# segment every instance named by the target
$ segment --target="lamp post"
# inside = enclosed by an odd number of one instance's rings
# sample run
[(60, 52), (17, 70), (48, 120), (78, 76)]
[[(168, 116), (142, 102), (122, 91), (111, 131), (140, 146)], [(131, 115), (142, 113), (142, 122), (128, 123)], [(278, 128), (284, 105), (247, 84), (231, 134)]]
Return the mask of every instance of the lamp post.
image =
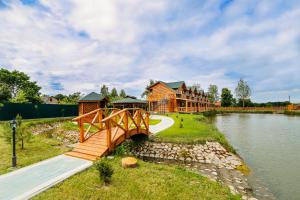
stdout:
[(12, 138), (13, 142), (13, 147), (12, 162), (12, 167), (16, 167), (17, 162), (16, 151), (16, 131), (17, 123), (15, 119), (11, 122), (11, 126), (13, 131), (12, 135), (13, 133), (12, 137), (13, 136)]

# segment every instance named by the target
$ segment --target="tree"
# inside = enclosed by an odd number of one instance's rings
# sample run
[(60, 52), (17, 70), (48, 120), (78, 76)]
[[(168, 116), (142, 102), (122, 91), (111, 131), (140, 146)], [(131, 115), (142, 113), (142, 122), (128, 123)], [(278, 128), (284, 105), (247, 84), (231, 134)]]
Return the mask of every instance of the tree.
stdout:
[(0, 83), (0, 102), (5, 102), (9, 101), (10, 98), (11, 100), (11, 94), (7, 85), (3, 83)]
[(245, 105), (245, 100), (250, 98), (251, 94), (251, 90), (247, 83), (247, 82), (242, 79), (240, 79), (237, 86), (235, 90), (236, 96), (242, 101), (243, 105), (244, 108)]
[(120, 93), (120, 97), (125, 98), (126, 96), (125, 90), (123, 89), (121, 89)]
[(20, 90), (24, 91), (25, 96), (28, 101), (33, 103), (37, 103), (41, 102), (40, 93), (40, 89), (42, 88), (38, 86), (36, 82), (34, 82), (30, 81), (30, 77), (24, 73), (16, 70), (9, 72), (11, 71), (1, 68), (0, 71), (0, 83), (1, 87), (6, 87), (6, 90), (8, 90), (10, 94), (10, 98), (13, 99), (19, 94)]
[(143, 92), (141, 96), (142, 98), (148, 95), (150, 92), (148, 89), (151, 85), (155, 84), (157, 81), (155, 81), (151, 79), (150, 78), (149, 83), (146, 87), (144, 92)]
[(100, 94), (103, 96), (109, 96), (109, 92), (108, 88), (105, 84), (101, 87), (100, 92)]
[(208, 92), (208, 98), (210, 102), (211, 103), (215, 103), (219, 98), (218, 88), (217, 85), (209, 85)]
[(221, 100), (221, 105), (224, 107), (228, 107), (232, 105), (233, 101), (233, 95), (232, 95), (230, 90), (228, 88), (224, 88), (222, 89)]
[(15, 98), (10, 99), (10, 102), (15, 103), (27, 103), (28, 101), (28, 99), (26, 99), (26, 95), (24, 91), (22, 90), (20, 90)]
[(66, 96), (62, 94), (58, 94), (53, 97), (58, 100), (59, 101), (60, 101), (66, 97)]
[(245, 99), (243, 102), (242, 99), (239, 99), (238, 103), (236, 104), (240, 107), (244, 106), (249, 107), (254, 107), (254, 103), (252, 103), (250, 99)]
[[(22, 116), (18, 114), (16, 117), (16, 121), (17, 125), (16, 130), (16, 141), (21, 144), (21, 149), (23, 150), (25, 145), (25, 141), (28, 142), (30, 141), (32, 135), (30, 131), (27, 130), (25, 125), (23, 124), (22, 120)], [(9, 126), (7, 125), (3, 128), (7, 129), (4, 132), (5, 137), (7, 142), (10, 143), (11, 143), (12, 139), (12, 134), (10, 130), (11, 130)]]
[(75, 104), (78, 102), (81, 97), (82, 96), (80, 92), (76, 92), (74, 93), (69, 95), (68, 97), (70, 102), (74, 103)]
[(113, 88), (111, 91), (111, 92), (110, 96), (113, 97), (118, 97), (118, 93), (116, 88)]
[(79, 100), (81, 97), (82, 96), (80, 92), (76, 92), (67, 96), (63, 96), (65, 97), (61, 100), (60, 101), (61, 104), (76, 104)]

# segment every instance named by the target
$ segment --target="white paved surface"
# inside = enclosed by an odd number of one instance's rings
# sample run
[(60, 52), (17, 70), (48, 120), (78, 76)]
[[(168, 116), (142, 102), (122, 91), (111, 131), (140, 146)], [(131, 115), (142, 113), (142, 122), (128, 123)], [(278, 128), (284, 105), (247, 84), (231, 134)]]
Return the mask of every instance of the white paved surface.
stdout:
[(0, 200), (15, 200), (28, 199), (41, 192), (71, 176), (91, 166), (93, 162), (85, 160), (62, 155), (50, 159), (28, 166), (7, 174), (1, 175), (0, 178)]
[(149, 129), (152, 134), (157, 134), (157, 133), (170, 127), (174, 124), (174, 120), (170, 117), (158, 115), (152, 115), (151, 114), (150, 119), (157, 119), (161, 120), (161, 122), (155, 125), (150, 125)]

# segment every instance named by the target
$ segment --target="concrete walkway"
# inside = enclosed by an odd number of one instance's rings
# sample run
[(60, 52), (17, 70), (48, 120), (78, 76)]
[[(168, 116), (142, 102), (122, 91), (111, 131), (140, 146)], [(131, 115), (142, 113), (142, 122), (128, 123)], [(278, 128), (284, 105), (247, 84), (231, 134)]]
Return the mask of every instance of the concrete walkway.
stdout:
[[(43, 161), (37, 163), (0, 176), (0, 200), (19, 200), (28, 199), (75, 174), (91, 166), (93, 163), (90, 161), (63, 155), (60, 155), (50, 159)], [(169, 117), (157, 115), (151, 115), (151, 119), (158, 119), (162, 121), (158, 124), (154, 125), (150, 125), (150, 131), (153, 135), (163, 130), (168, 128), (174, 124), (174, 120)]]
[(161, 122), (155, 125), (150, 125), (150, 132), (153, 134), (157, 134), (157, 133), (166, 129), (170, 127), (174, 124), (174, 120), (170, 117), (158, 115), (152, 115), (151, 114), (150, 119), (156, 119), (161, 120)]
[(0, 200), (15, 200), (28, 199), (41, 192), (58, 183), (80, 171), (84, 170), (92, 165), (91, 161), (84, 160), (63, 155), (61, 155), (56, 157), (25, 167), (10, 173), (6, 174), (0, 176)]

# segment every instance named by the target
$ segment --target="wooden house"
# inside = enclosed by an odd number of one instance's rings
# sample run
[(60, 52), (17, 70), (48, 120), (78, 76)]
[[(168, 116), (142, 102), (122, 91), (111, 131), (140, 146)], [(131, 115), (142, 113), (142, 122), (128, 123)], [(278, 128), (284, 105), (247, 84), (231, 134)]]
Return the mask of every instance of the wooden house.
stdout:
[(58, 104), (59, 103), (57, 99), (55, 97), (46, 95), (43, 95), (42, 98), (43, 103), (48, 104)]
[(209, 106), (208, 95), (203, 90), (199, 90), (195, 87), (187, 87), (184, 81), (175, 82), (171, 82), (167, 83), (162, 81), (159, 81), (154, 84), (148, 87), (149, 93), (147, 97), (148, 105), (150, 111), (155, 112), (199, 112), (207, 110)]
[(110, 103), (112, 104), (114, 108), (124, 109), (125, 108), (139, 108), (146, 109), (147, 107), (147, 101), (138, 99), (136, 97), (130, 96), (126, 96), (125, 98), (113, 101)]
[(78, 101), (79, 107), (79, 115), (81, 115), (92, 111), (99, 108), (105, 108), (107, 105), (109, 100), (108, 97), (105, 97), (100, 94), (93, 92), (85, 96)]

